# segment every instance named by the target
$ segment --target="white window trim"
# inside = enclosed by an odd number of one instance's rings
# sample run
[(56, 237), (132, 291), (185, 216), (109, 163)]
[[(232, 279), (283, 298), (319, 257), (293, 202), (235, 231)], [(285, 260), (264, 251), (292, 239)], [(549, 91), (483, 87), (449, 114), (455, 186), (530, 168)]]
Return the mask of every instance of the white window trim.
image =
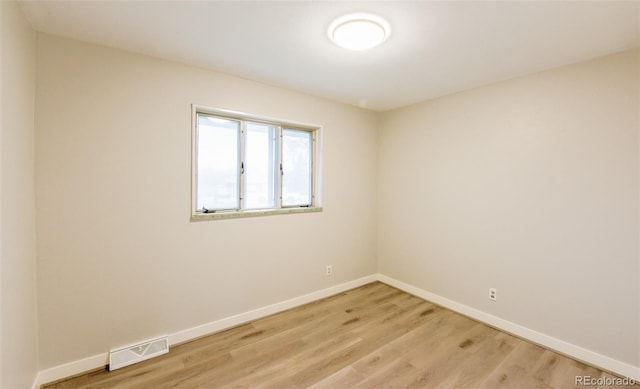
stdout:
[[(254, 115), (235, 111), (213, 108), (192, 104), (192, 147), (191, 154), (192, 158), (191, 165), (192, 174), (191, 179), (191, 221), (198, 221), (262, 216), (302, 213), (321, 212), (323, 209), (321, 205), (321, 184), (320, 180), (322, 169), (321, 163), (322, 139), (322, 126)], [(312, 172), (311, 183), (312, 203), (308, 206), (283, 207), (280, 199), (281, 193), (278, 193), (278, 208), (219, 211), (208, 213), (199, 212), (196, 208), (197, 204), (197, 113), (208, 114), (236, 120), (257, 122), (276, 125), (282, 128), (289, 128), (305, 130), (313, 132)]]

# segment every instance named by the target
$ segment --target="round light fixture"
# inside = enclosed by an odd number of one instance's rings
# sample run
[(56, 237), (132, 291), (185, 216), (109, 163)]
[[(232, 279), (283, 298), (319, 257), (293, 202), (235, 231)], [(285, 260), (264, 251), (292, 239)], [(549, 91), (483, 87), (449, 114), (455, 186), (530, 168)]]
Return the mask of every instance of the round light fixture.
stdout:
[(389, 23), (385, 20), (377, 15), (362, 13), (355, 13), (340, 17), (330, 24), (328, 31), (329, 38), (337, 45), (350, 50), (366, 50), (377, 46), (384, 42), (389, 36), (391, 31)]

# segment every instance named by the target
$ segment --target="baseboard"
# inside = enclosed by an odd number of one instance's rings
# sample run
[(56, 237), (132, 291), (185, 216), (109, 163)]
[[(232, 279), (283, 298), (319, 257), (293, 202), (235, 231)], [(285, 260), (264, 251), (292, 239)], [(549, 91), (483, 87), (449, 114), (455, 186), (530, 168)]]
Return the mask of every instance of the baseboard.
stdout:
[[(640, 381), (640, 368), (614, 359), (503, 319), (395, 279), (381, 274), (375, 274), (318, 291), (198, 326), (177, 332), (169, 335), (169, 344), (174, 345), (191, 340), (308, 303), (346, 291), (375, 281), (379, 281), (494, 327), (589, 364), (625, 377)], [(108, 351), (94, 356), (71, 362), (40, 371), (36, 376), (32, 389), (39, 389), (41, 385), (85, 372), (103, 367), (108, 364)]]
[(32, 389), (39, 389), (41, 385), (79, 374), (88, 371), (97, 369), (106, 366), (108, 363), (108, 352), (103, 353), (79, 360), (60, 365), (40, 371), (37, 376)]
[(479, 321), (506, 332), (566, 355), (603, 370), (609, 371), (618, 375), (640, 381), (640, 368), (617, 360), (567, 342), (514, 323), (427, 291), (379, 273), (377, 279), (382, 282), (406, 292), (444, 307)]
[(242, 324), (254, 320), (276, 313), (281, 312), (302, 305), (352, 289), (378, 280), (376, 275), (372, 275), (338, 285), (319, 291), (267, 306), (202, 325), (188, 329), (169, 335), (169, 341), (170, 345), (177, 344)]
[[(169, 342), (170, 346), (191, 340), (229, 328), (302, 305), (352, 289), (378, 280), (378, 275), (372, 275), (330, 287), (325, 289), (263, 307), (177, 332), (169, 335)], [(32, 389), (39, 389), (41, 385), (85, 372), (103, 367), (108, 364), (108, 352), (100, 354), (43, 370), (37, 374)]]

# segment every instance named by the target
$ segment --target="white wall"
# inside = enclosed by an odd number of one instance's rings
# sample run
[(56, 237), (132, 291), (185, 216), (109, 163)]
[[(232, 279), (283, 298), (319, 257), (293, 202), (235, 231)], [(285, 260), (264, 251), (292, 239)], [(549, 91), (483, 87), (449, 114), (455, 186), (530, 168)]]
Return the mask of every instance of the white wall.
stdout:
[(1, 71), (0, 180), (0, 266), (1, 270), (0, 299), (0, 350), (0, 387), (9, 389), (30, 387), (38, 371), (35, 236), (34, 109), (35, 42), (35, 36), (17, 4), (12, 1), (0, 1), (1, 47)]
[[(130, 53), (40, 34), (38, 40), (36, 103), (38, 297), (41, 369), (106, 352), (111, 348), (158, 335), (171, 333), (376, 273), (375, 215), (378, 114), (352, 107), (200, 69)], [(190, 223), (191, 103), (308, 123), (323, 125), (323, 202), (324, 212)], [(333, 264), (334, 275), (326, 278), (324, 271), (326, 264)]]
[[(383, 115), (379, 141), (378, 214), (378, 259), (381, 274), (636, 367), (640, 365), (640, 323), (638, 234), (639, 164), (638, 152), (639, 62), (636, 50), (475, 89), (390, 112)], [(498, 288), (498, 302), (488, 301), (489, 287)]]
[[(634, 366), (640, 365), (639, 215), (638, 52), (623, 53), (465, 92), (379, 115), (309, 96), (158, 59), (40, 34), (37, 47), (36, 122), (36, 152), (39, 345), (41, 370), (97, 354), (134, 341), (182, 330), (378, 272), (422, 289)], [(324, 129), (323, 213), (190, 223), (190, 103), (322, 125)], [(487, 288), (498, 287), (499, 301), (493, 304), (487, 300)], [(334, 277), (323, 276), (326, 264), (334, 265)]]

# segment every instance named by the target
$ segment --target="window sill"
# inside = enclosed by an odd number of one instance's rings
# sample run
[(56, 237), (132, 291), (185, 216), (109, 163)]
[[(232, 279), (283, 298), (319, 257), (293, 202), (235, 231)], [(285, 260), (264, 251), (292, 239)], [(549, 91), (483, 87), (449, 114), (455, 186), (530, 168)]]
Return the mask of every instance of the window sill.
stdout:
[(257, 210), (235, 211), (222, 211), (211, 213), (202, 213), (192, 214), (191, 221), (198, 221), (213, 220), (226, 219), (241, 218), (289, 214), (321, 212), (323, 211), (323, 207), (296, 207), (292, 208), (285, 208), (275, 209)]

